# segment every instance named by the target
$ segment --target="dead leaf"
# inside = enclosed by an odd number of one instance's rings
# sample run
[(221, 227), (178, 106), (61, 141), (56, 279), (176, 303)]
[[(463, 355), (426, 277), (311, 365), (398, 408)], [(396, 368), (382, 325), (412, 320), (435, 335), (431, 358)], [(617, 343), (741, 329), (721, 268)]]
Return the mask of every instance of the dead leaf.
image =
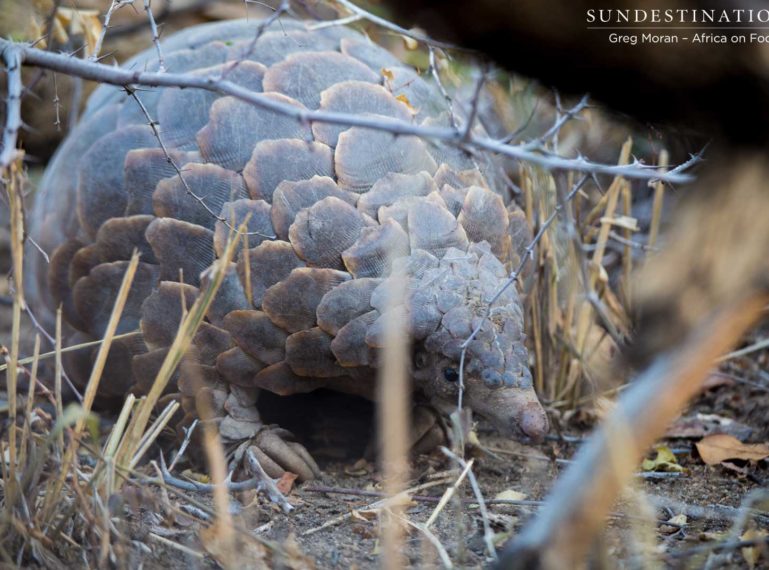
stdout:
[(390, 69), (386, 68), (382, 68), (381, 71), (382, 76), (388, 81), (390, 81), (390, 82), (394, 80), (394, 75), (392, 71)]
[(642, 470), (647, 471), (682, 472), (686, 470), (683, 467), (677, 463), (677, 459), (671, 450), (666, 446), (660, 446), (656, 448), (656, 457), (653, 459), (645, 459), (641, 464)]
[(102, 26), (99, 10), (78, 9), (59, 7), (55, 15), (55, 22), (61, 26), (61, 31), (68, 30), (70, 34), (78, 35), (82, 35), (87, 46), (86, 55), (91, 55), (94, 51), (97, 43), (102, 31)]
[(700, 439), (706, 436), (716, 434), (728, 434), (733, 436), (740, 440), (746, 439), (753, 433), (753, 428), (735, 420), (714, 414), (704, 414), (698, 413), (696, 414), (682, 417), (676, 420), (668, 429), (665, 437), (670, 438), (677, 438)]
[(687, 516), (686, 515), (681, 513), (670, 518), (667, 522), (677, 525), (682, 526), (686, 525), (688, 522)]
[(276, 483), (276, 486), (280, 492), (286, 495), (290, 494), (298, 475), (294, 473), (286, 471), (278, 480)]
[(416, 50), (418, 48), (419, 44), (414, 38), (404, 35), (402, 35), (402, 36), (406, 49), (410, 51)]
[[(754, 568), (766, 547), (766, 544), (759, 544), (755, 546), (745, 547), (741, 549), (742, 555), (750, 569)], [(741, 535), (741, 541), (760, 541), (764, 539), (768, 536), (765, 530), (750, 529)]]
[(517, 491), (511, 489), (507, 489), (495, 495), (494, 500), (515, 500), (517, 501), (526, 499), (527, 495)]
[(403, 94), (401, 94), (396, 96), (396, 99), (401, 102), (404, 103), (412, 114), (416, 114), (417, 110), (412, 106), (407, 96)]
[(716, 434), (704, 438), (695, 444), (704, 463), (708, 465), (713, 465), (718, 464), (728, 459), (739, 459), (751, 461), (759, 461), (769, 457), (769, 445), (765, 444), (747, 444), (743, 443), (734, 437), (726, 434)]

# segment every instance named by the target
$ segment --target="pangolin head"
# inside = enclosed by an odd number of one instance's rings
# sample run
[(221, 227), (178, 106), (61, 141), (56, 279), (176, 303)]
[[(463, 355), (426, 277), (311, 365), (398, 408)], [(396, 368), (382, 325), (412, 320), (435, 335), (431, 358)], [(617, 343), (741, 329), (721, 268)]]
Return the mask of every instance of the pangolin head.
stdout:
[[(523, 329), (524, 318), (521, 298), (514, 284), (509, 284), (507, 271), (484, 241), (470, 246), (467, 252), (450, 247), (440, 259), (424, 252), (414, 252), (404, 262), (409, 284), (402, 310), (414, 341), (412, 375), (419, 388), (437, 408), (448, 411), (457, 407), (460, 388), (463, 392), (463, 404), (490, 421), (503, 433), (521, 440), (534, 442), (542, 440), (548, 429), (547, 416), (534, 390)], [(460, 370), (463, 348), (465, 352), (461, 377)], [(466, 342), (477, 327), (475, 337)]]

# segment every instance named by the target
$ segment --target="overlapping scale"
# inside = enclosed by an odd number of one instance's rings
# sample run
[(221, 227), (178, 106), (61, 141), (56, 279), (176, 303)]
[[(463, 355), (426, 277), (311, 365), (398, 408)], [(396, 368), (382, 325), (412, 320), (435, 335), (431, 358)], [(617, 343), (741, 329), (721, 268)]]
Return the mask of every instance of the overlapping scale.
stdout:
[(270, 67), (265, 74), (263, 84), (265, 91), (281, 93), (301, 103), (309, 109), (316, 109), (320, 106), (321, 92), (335, 84), (351, 80), (373, 83), (379, 83), (380, 77), (365, 65), (353, 58), (334, 51), (323, 51), (319, 52), (303, 52), (290, 55), (284, 60)]
[[(310, 128), (291, 117), (230, 97), (224, 97), (215, 101), (210, 108), (209, 121), (196, 135), (197, 144), (204, 159), (231, 170), (241, 171), (251, 157), (255, 145), (260, 141), (289, 138), (310, 141), (312, 137)], [(302, 105), (293, 99), (277, 93), (265, 93), (254, 96), (259, 99), (301, 109)]]
[[(320, 96), (320, 109), (324, 111), (354, 114), (369, 114), (385, 116), (409, 122), (411, 118), (411, 114), (407, 106), (396, 98), (381, 85), (359, 81), (344, 81), (335, 84), (322, 92)], [(330, 146), (335, 148), (340, 133), (348, 129), (348, 126), (328, 123), (316, 122), (312, 128), (315, 139)]]

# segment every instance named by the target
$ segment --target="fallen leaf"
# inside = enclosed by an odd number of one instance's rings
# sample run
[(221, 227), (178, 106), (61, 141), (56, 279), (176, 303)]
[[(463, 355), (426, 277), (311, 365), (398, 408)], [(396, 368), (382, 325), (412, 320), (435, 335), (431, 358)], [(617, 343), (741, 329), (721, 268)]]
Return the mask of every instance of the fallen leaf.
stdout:
[(667, 522), (677, 525), (683, 526), (687, 524), (688, 520), (686, 515), (681, 513), (670, 518)]
[(293, 487), (294, 483), (298, 476), (297, 474), (291, 472), (285, 471), (276, 483), (276, 486), (280, 492), (286, 495), (290, 494)]
[(517, 491), (511, 489), (507, 489), (495, 495), (494, 500), (523, 500), (527, 498), (527, 495)]
[(409, 110), (412, 114), (416, 114), (417, 110), (412, 106), (407, 96), (403, 94), (401, 94), (396, 96), (396, 99), (401, 102), (404, 103)]
[(765, 444), (747, 444), (743, 443), (736, 438), (732, 436), (724, 434), (709, 435), (695, 444), (700, 455), (704, 463), (708, 465), (713, 465), (718, 464), (728, 459), (739, 459), (751, 461), (758, 461), (769, 457), (769, 445)]
[(410, 51), (416, 50), (418, 48), (419, 44), (414, 38), (404, 35), (402, 35), (402, 36), (406, 49)]
[(660, 446), (656, 448), (656, 455), (654, 459), (645, 459), (642, 463), (641, 467), (643, 471), (683, 472), (685, 469), (677, 463), (677, 459), (671, 450), (666, 446)]
[(102, 25), (99, 10), (94, 10), (59, 7), (55, 15), (55, 21), (61, 25), (62, 29), (67, 29), (73, 34), (78, 35), (82, 35), (87, 46), (86, 55), (91, 55), (94, 51), (97, 43), (102, 31)]
[[(745, 547), (741, 549), (742, 555), (750, 569), (754, 569), (766, 546), (765, 544), (759, 544), (755, 546)], [(751, 541), (755, 540), (759, 541), (765, 539), (767, 536), (767, 532), (763, 530), (749, 529), (740, 537), (742, 541)]]
[(382, 68), (381, 71), (382, 76), (388, 81), (393, 81), (394, 79), (394, 75), (392, 71), (390, 69), (386, 68)]
[(709, 435), (720, 434), (726, 434), (731, 435), (740, 440), (747, 439), (753, 433), (753, 428), (735, 420), (714, 414), (699, 414), (682, 417), (675, 421), (667, 430), (665, 437), (674, 438), (699, 439)]

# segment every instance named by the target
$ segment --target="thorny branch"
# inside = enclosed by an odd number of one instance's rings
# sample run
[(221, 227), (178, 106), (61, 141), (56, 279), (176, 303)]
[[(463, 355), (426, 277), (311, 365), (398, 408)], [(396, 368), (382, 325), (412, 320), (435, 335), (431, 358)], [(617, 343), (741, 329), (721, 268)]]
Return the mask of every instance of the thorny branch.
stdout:
[(114, 12), (124, 6), (129, 4), (133, 4), (133, 0), (112, 0), (111, 4), (106, 13), (104, 19), (104, 23), (102, 29), (95, 45), (93, 53), (89, 55), (89, 61), (97, 62), (108, 30), (110, 25), (111, 19)]
[(159, 37), (158, 28), (151, 7), (151, 0), (144, 0), (144, 9), (147, 15), (152, 35), (152, 40), (156, 50), (158, 59), (158, 71), (162, 72), (166, 71), (165, 62), (163, 55)]
[(153, 120), (148, 110), (139, 97), (135, 89), (130, 87), (126, 87), (127, 92), (134, 100), (140, 108), (160, 147), (164, 154), (166, 160), (172, 167), (181, 181), (186, 193), (196, 201), (210, 215), (218, 221), (224, 224), (230, 230), (242, 235), (255, 235), (268, 239), (275, 239), (276, 235), (269, 235), (258, 232), (241, 232), (236, 228), (223, 216), (216, 214), (206, 203), (204, 197), (200, 196), (193, 191), (183, 176), (183, 171), (171, 155), (161, 137), (157, 122)]
[(334, 0), (339, 4), (352, 13), (384, 28), (430, 46), (445, 48), (461, 49), (460, 47), (446, 42), (438, 41), (418, 33), (403, 28), (385, 19), (375, 15), (346, 0)]
[(95, 62), (76, 59), (62, 54), (50, 53), (6, 40), (0, 40), (0, 51), (16, 50), (24, 63), (100, 82), (123, 87), (134, 87), (138, 85), (158, 87), (198, 88), (234, 97), (268, 111), (293, 118), (305, 124), (316, 122), (371, 129), (388, 132), (394, 135), (408, 135), (437, 140), (457, 146), (467, 146), (537, 165), (550, 170), (562, 170), (648, 180), (658, 180), (670, 183), (685, 183), (693, 180), (692, 176), (676, 169), (665, 172), (637, 160), (631, 164), (619, 166), (592, 162), (582, 157), (569, 158), (526, 148), (525, 145), (510, 145), (484, 136), (471, 136), (465, 141), (462, 133), (451, 127), (428, 126), (412, 124), (402, 120), (355, 114), (304, 109), (265, 97), (262, 93), (254, 92), (225, 79), (180, 73), (161, 73), (117, 68)]
[(2, 149), (0, 153), (0, 169), (6, 170), (15, 159), (17, 154), (16, 148), (18, 132), (22, 125), (21, 110), (22, 81), (21, 74), (21, 58), (18, 50), (4, 50), (2, 55), (7, 74), (6, 122), (2, 135)]

